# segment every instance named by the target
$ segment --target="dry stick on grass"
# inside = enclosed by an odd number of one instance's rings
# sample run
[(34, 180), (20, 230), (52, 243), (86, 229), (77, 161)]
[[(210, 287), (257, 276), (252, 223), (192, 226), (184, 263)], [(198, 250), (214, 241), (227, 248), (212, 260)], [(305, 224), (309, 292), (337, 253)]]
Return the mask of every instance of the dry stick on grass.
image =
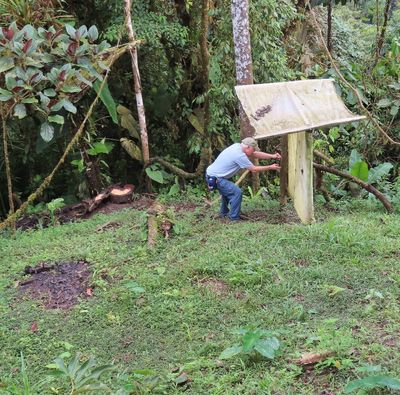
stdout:
[(313, 163), (314, 168), (321, 171), (330, 173), (349, 180), (357, 184), (369, 192), (375, 195), (382, 203), (388, 212), (393, 212), (393, 207), (384, 195), (373, 186), (351, 175), (351, 174), (340, 171), (334, 168), (319, 164)]
[(362, 99), (358, 90), (351, 85), (345, 78), (337, 66), (335, 61), (330, 53), (328, 49), (321, 30), (319, 26), (313, 10), (309, 4), (310, 13), (313, 19), (314, 25), (317, 31), (326, 53), (329, 59), (337, 74), (345, 85), (355, 94), (358, 100), (359, 105), (363, 112), (367, 117), (375, 126), (380, 133), (392, 144), (396, 145), (400, 145), (400, 142), (393, 140), (381, 126), (375, 118), (364, 105)]
[(12, 224), (19, 216), (25, 212), (29, 205), (35, 201), (43, 192), (51, 182), (54, 176), (64, 162), (72, 148), (79, 140), (83, 134), (85, 125), (92, 113), (99, 99), (102, 90), (108, 78), (109, 72), (112, 66), (119, 56), (126, 51), (127, 47), (126, 46), (120, 48), (112, 54), (108, 69), (102, 82), (99, 90), (78, 130), (68, 145), (65, 151), (59, 160), (52, 172), (46, 177), (42, 183), (28, 198), (15, 213), (7, 217), (7, 219), (0, 224), (0, 230), (4, 229)]

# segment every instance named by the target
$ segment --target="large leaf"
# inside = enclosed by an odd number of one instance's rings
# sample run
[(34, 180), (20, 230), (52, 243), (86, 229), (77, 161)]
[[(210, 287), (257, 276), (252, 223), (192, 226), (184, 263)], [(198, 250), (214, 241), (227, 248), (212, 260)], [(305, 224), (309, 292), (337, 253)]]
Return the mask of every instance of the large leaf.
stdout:
[(149, 178), (150, 178), (158, 183), (162, 184), (164, 183), (164, 179), (161, 171), (159, 170), (154, 170), (149, 167), (145, 170)]
[(48, 123), (46, 122), (41, 125), (40, 134), (43, 140), (47, 142), (51, 141), (53, 139), (54, 133), (54, 128)]
[(132, 141), (128, 139), (124, 138), (121, 138), (120, 141), (122, 146), (126, 151), (132, 158), (141, 162), (143, 161), (142, 153), (140, 148)]
[(117, 105), (117, 111), (121, 118), (121, 126), (126, 129), (127, 129), (130, 135), (135, 138), (140, 139), (139, 133), (138, 131), (139, 127), (137, 122), (129, 109), (121, 105)]
[(243, 351), (246, 352), (252, 351), (255, 345), (259, 339), (260, 339), (261, 335), (258, 331), (248, 331), (243, 337), (242, 339)]
[(49, 116), (48, 119), (49, 122), (56, 123), (61, 125), (64, 124), (64, 117), (60, 115), (55, 115), (53, 116)]
[(17, 118), (21, 119), (25, 118), (27, 114), (26, 107), (24, 104), (17, 104), (14, 109), (14, 116), (19, 117)]
[(375, 167), (370, 169), (369, 174), (368, 181), (370, 184), (378, 182), (383, 178), (388, 175), (393, 167), (392, 163), (386, 162), (384, 163), (379, 165)]
[(356, 390), (363, 389), (371, 389), (380, 387), (384, 387), (395, 390), (400, 390), (400, 380), (388, 376), (384, 376), (378, 375), (380, 376), (371, 376), (361, 379), (351, 381), (345, 386), (344, 392), (348, 394)]
[(367, 163), (365, 161), (362, 161), (354, 163), (350, 170), (350, 174), (354, 176), (365, 182), (369, 181), (368, 180), (368, 173), (369, 175), (368, 167)]
[(6, 101), (10, 100), (13, 96), (14, 95), (10, 92), (4, 89), (0, 88), (0, 101)]
[(219, 359), (228, 359), (242, 352), (242, 347), (240, 346), (233, 346), (226, 349), (220, 354)]
[(393, 100), (386, 98), (379, 100), (379, 103), (378, 101), (377, 106), (382, 108), (390, 106), (393, 102)]
[(272, 359), (275, 357), (275, 352), (279, 349), (280, 345), (280, 343), (277, 338), (273, 337), (272, 338), (259, 340), (255, 345), (255, 350), (257, 351), (263, 356), (267, 358)]
[(4, 57), (0, 57), (0, 73), (2, 73), (14, 67), (14, 59), (11, 57), (6, 57), (2, 56)]
[[(106, 107), (114, 123), (118, 124), (118, 119), (116, 107), (116, 104), (114, 100), (108, 87), (107, 83), (105, 84), (104, 84), (101, 92), (99, 96), (103, 103)], [(100, 89), (102, 83), (100, 81), (96, 81), (93, 85), (94, 89), (95, 89), (96, 93), (99, 93)]]
[[(69, 101), (70, 100), (65, 99), (62, 102), (62, 104), (65, 110), (74, 114), (76, 114), (77, 110), (75, 106)], [(55, 106), (51, 108), (54, 109)]]
[(354, 164), (354, 163), (362, 161), (362, 157), (361, 156), (356, 149), (353, 149), (351, 152), (349, 160), (349, 169), (351, 169)]

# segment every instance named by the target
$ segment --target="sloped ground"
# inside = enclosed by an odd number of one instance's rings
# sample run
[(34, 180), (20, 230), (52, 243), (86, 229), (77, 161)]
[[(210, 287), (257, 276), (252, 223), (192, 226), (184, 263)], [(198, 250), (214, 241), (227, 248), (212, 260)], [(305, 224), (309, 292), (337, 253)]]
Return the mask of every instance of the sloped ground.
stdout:
[[(268, 213), (268, 218), (233, 224), (216, 221), (217, 207), (204, 210), (196, 206), (178, 211), (168, 204), (174, 215), (174, 232), (168, 240), (160, 237), (153, 249), (147, 248), (147, 217), (142, 209), (129, 208), (108, 214), (98, 213), (88, 220), (45, 229), (20, 232), (14, 237), (0, 237), (0, 342), (0, 393), (6, 384), (22, 382), (20, 352), (24, 353), (30, 382), (40, 382), (47, 374), (46, 366), (61, 353), (66, 362), (77, 350), (85, 356), (95, 355), (101, 363), (115, 362), (118, 373), (103, 378), (114, 393), (124, 385), (140, 379), (131, 372), (136, 369), (151, 369), (159, 379), (153, 393), (178, 394), (184, 391), (188, 394), (341, 394), (348, 380), (367, 375), (358, 370), (365, 364), (380, 365), (383, 373), (400, 378), (399, 264), (400, 238), (400, 219), (398, 215), (388, 215), (379, 209), (356, 202), (335, 212), (317, 211), (317, 224), (305, 227), (289, 219), (280, 220), (281, 213), (275, 204), (245, 204), (244, 213), (249, 216), (258, 210)], [(76, 305), (68, 309), (46, 309), (46, 298), (32, 298), (33, 294), (20, 295), (19, 286), (30, 277), (22, 274), (27, 266), (34, 268), (43, 263), (82, 263), (88, 266), (81, 273), (91, 273), (88, 282), (81, 282), (81, 294)], [(244, 355), (221, 361), (220, 352), (240, 341), (234, 331), (240, 328), (261, 328), (273, 330), (281, 344), (281, 351), (274, 360), (252, 359)], [(329, 349), (336, 355), (324, 364), (305, 369), (293, 363), (305, 352), (316, 352)], [(50, 384), (62, 393), (69, 393), (65, 382), (57, 381)], [(51, 393), (49, 385), (36, 392), (42, 394)]]

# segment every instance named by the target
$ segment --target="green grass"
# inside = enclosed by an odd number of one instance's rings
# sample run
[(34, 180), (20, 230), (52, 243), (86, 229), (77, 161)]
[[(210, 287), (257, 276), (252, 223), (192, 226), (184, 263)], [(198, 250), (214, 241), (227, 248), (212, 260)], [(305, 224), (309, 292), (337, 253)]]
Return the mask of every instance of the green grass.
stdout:
[[(400, 276), (400, 218), (397, 214), (389, 215), (379, 209), (356, 202), (334, 212), (317, 211), (318, 222), (310, 226), (295, 224), (270, 224), (264, 221), (227, 224), (212, 219), (217, 207), (201, 217), (198, 211), (175, 213), (177, 234), (169, 239), (159, 239), (155, 250), (148, 249), (146, 243), (146, 219), (142, 212), (127, 210), (108, 215), (97, 215), (90, 220), (36, 231), (19, 232), (15, 238), (3, 236), (0, 240), (0, 316), (0, 382), (4, 385), (22, 383), (20, 352), (24, 354), (29, 380), (34, 383), (45, 377), (49, 370), (44, 367), (65, 351), (73, 354), (78, 351), (85, 356), (93, 355), (102, 363), (115, 363), (117, 370), (105, 379), (114, 391), (133, 381), (135, 369), (153, 369), (160, 381), (153, 393), (177, 394), (184, 391), (189, 394), (317, 394), (325, 390), (340, 394), (349, 380), (359, 377), (357, 369), (365, 363), (380, 365), (385, 373), (400, 378), (400, 322), (399, 318)], [(83, 259), (90, 262), (94, 297), (85, 299), (69, 311), (46, 310), (37, 302), (18, 296), (17, 283), (27, 265), (34, 266), (41, 262), (56, 262)], [(223, 350), (237, 342), (237, 336), (232, 331), (239, 328), (261, 328), (273, 330), (283, 345), (280, 354), (272, 361), (239, 356), (222, 362), (217, 359)], [(311, 372), (301, 368), (293, 362), (303, 354), (328, 349), (335, 351), (336, 356)], [(208, 279), (218, 279), (230, 288), (218, 294), (201, 283)], [(179, 387), (174, 382), (180, 371), (186, 371), (191, 381), (189, 386)], [(133, 294), (125, 285), (132, 280), (145, 289), (143, 296)], [(98, 233), (98, 227), (111, 220), (120, 223), (119, 227)], [(244, 211), (261, 206), (247, 201)], [(266, 209), (278, 212), (277, 204), (269, 204)], [(31, 331), (32, 322), (37, 322), (38, 331)]]

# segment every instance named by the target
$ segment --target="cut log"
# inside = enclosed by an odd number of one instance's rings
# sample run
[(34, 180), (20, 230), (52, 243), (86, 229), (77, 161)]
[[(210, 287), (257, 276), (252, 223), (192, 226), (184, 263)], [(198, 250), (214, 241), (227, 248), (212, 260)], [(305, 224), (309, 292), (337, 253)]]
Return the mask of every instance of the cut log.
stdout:
[(134, 185), (130, 184), (127, 184), (122, 187), (116, 187), (110, 190), (110, 201), (113, 203), (121, 204), (123, 203), (127, 203), (132, 201), (132, 194), (134, 189)]

